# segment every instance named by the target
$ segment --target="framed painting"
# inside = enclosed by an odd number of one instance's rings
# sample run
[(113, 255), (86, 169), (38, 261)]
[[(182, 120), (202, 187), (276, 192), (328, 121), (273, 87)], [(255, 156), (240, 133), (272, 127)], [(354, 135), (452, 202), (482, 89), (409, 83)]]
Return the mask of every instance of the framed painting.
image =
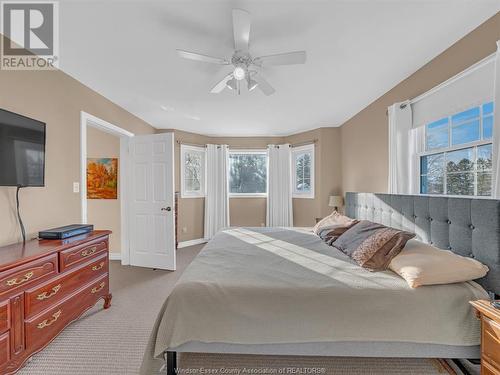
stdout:
[(117, 199), (118, 193), (118, 158), (87, 158), (87, 199)]

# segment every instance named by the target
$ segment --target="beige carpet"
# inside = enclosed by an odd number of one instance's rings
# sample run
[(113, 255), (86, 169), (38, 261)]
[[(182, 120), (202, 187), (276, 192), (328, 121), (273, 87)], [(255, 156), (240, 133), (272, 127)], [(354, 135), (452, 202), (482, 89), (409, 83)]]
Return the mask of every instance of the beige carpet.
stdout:
[(215, 371), (212, 375), (243, 375), (242, 369), (246, 369), (246, 374), (250, 374), (255, 370), (254, 374), (263, 375), (283, 374), (290, 375), (358, 375), (362, 374), (379, 375), (400, 375), (404, 374), (421, 375), (440, 374), (438, 364), (432, 361), (424, 359), (368, 358), (297, 357), (281, 356), (220, 355), (213, 354), (184, 353), (180, 355), (179, 365), (183, 369), (188, 369), (187, 374), (203, 374), (199, 369), (203, 369), (205, 374), (209, 374), (211, 370)]
[[(105, 374), (114, 375), (137, 374), (147, 340), (161, 303), (168, 295), (179, 276), (200, 250), (202, 246), (196, 246), (178, 250), (178, 271), (170, 272), (133, 267), (124, 267), (115, 261), (111, 262), (110, 273), (113, 298), (111, 309), (102, 311), (102, 303), (92, 309), (79, 320), (68, 327), (46, 348), (34, 357), (18, 374), (23, 375), (90, 375)], [(180, 366), (187, 369), (206, 368), (218, 369), (213, 375), (239, 375), (242, 368), (250, 369), (275, 369), (268, 372), (258, 372), (254, 374), (279, 374), (278, 370), (289, 368), (303, 369), (318, 368), (320, 372), (315, 374), (310, 372), (284, 372), (288, 375), (345, 374), (402, 374), (440, 374), (431, 361), (424, 359), (387, 359), (298, 357), (183, 354), (179, 359)], [(222, 367), (228, 371), (221, 372)], [(200, 370), (193, 373), (200, 374)]]

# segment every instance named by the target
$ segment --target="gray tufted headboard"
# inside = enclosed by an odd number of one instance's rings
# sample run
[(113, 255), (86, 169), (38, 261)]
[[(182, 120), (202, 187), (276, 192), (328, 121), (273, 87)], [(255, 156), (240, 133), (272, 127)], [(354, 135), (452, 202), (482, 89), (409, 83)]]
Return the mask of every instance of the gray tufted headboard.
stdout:
[(436, 197), (412, 195), (402, 195), (367, 193), (357, 193), (347, 192), (346, 197), (346, 215), (353, 218), (369, 220), (400, 229), (404, 229), (416, 233), (418, 239), (431, 244), (442, 249), (448, 249), (460, 255), (472, 257), (488, 266), (490, 270), (486, 277), (476, 281), (487, 290), (500, 294), (500, 200), (463, 198)]

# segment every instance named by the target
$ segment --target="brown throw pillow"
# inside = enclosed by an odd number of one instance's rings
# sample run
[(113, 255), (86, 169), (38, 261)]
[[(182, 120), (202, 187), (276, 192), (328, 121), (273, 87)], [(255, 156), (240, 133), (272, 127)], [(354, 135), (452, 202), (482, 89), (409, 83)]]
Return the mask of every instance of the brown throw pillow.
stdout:
[(359, 265), (372, 271), (379, 271), (386, 270), (391, 261), (403, 248), (408, 240), (416, 236), (414, 233), (399, 230), (375, 223), (369, 221), (363, 220), (346, 231), (336, 240), (331, 244), (335, 247), (356, 261)]
[(346, 231), (354, 225), (358, 223), (357, 219), (345, 224), (337, 225), (325, 227), (318, 232), (318, 236), (325, 242), (329, 245), (333, 245), (331, 244)]

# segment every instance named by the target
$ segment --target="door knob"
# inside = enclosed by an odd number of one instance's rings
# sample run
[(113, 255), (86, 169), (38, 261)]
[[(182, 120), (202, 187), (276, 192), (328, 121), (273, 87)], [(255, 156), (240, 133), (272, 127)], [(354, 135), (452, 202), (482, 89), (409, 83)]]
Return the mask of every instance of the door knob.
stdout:
[(165, 207), (167, 208), (163, 207), (162, 206), (161, 211), (171, 211), (171, 207)]

